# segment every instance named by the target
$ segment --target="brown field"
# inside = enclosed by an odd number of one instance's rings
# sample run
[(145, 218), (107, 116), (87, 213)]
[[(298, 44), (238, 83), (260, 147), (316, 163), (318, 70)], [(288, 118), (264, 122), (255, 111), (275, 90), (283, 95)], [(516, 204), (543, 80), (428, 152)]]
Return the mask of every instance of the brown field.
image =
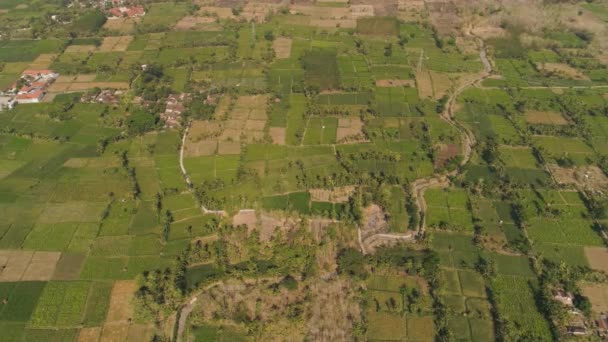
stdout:
[(99, 341), (100, 335), (101, 337), (102, 328), (100, 327), (92, 327), (88, 328), (82, 328), (79, 332), (77, 342), (95, 342)]
[(218, 7), (208, 6), (201, 6), (198, 12), (199, 15), (203, 15), (204, 16), (208, 14), (215, 15), (219, 17), (221, 19), (230, 19), (234, 18), (231, 8)]
[(62, 253), (56, 252), (35, 252), (31, 260), (29, 265), (25, 271), (21, 279), (23, 281), (43, 281), (51, 279), (55, 271), (56, 267)]
[(372, 5), (362, 4), (358, 4), (356, 5), (351, 5), (350, 8), (351, 16), (354, 18), (358, 18), (375, 16), (376, 8), (376, 7)]
[(173, 29), (176, 30), (195, 30), (216, 31), (221, 29), (221, 25), (217, 24), (217, 20), (215, 17), (207, 16), (186, 16), (176, 23)]
[(479, 26), (474, 28), (473, 27), (472, 33), (480, 37), (485, 40), (485, 39), (500, 38), (504, 37), (508, 35), (508, 32), (504, 29), (500, 27), (490, 26)]
[(415, 87), (416, 85), (415, 80), (406, 80), (392, 79), (389, 79), (385, 80), (377, 80), (376, 82), (376, 86), (379, 87), (397, 87), (404, 86)]
[(434, 99), (439, 99), (446, 95), (452, 87), (454, 83), (452, 79), (450, 74), (433, 71), (428, 71), (432, 82), (433, 92)]
[(240, 154), (241, 150), (241, 144), (238, 142), (220, 141), (218, 144), (218, 152), (216, 152), (220, 155), (231, 155)]
[(433, 98), (434, 93), (433, 90), (433, 84), (430, 75), (428, 71), (423, 70), (423, 71), (416, 72), (415, 76), (419, 97), (423, 99), (426, 98)]
[(56, 54), (41, 54), (27, 67), (30, 69), (46, 69), (51, 65), (53, 61), (58, 55)]
[(65, 49), (65, 53), (81, 53), (94, 52), (98, 48), (94, 45), (70, 45)]
[(585, 247), (585, 254), (591, 268), (602, 271), (608, 273), (608, 249), (604, 247)]
[(95, 88), (99, 88), (103, 89), (107, 88), (116, 89), (129, 89), (129, 82), (65, 82), (54, 82), (48, 89), (49, 93), (55, 93), (70, 92), (83, 91)]
[(458, 156), (460, 152), (460, 146), (453, 144), (439, 144), (437, 151), (437, 156), (435, 160), (434, 167), (439, 168), (445, 166), (446, 162), (452, 158)]
[(131, 324), (128, 329), (128, 336), (126, 341), (152, 341), (154, 334), (154, 326), (147, 324)]
[(311, 293), (312, 293), (310, 313), (307, 321), (308, 335), (309, 339), (315, 341), (347, 341), (354, 340), (352, 333), (354, 324), (360, 321), (361, 317), (357, 296), (353, 291), (353, 287), (348, 280), (340, 278), (328, 281), (319, 280), (311, 285)]
[(103, 52), (116, 51), (126, 51), (128, 46), (131, 42), (133, 40), (133, 36), (126, 35), (128, 36), (123, 36), (105, 37), (100, 47), (99, 46), (99, 51)]
[(547, 167), (555, 180), (557, 184), (565, 184), (574, 185), (581, 188), (604, 189), (608, 189), (608, 178), (599, 167), (591, 165), (587, 166), (582, 166), (571, 168), (563, 168), (553, 164), (548, 164)]
[(286, 128), (282, 127), (270, 127), (269, 129), (269, 133), (272, 139), (273, 143), (273, 144), (284, 145), (285, 145), (286, 141)]
[(274, 40), (273, 44), (273, 48), (277, 59), (282, 59), (289, 58), (291, 54), (292, 40), (291, 38), (281, 37), (279, 37)]
[(356, 28), (357, 22), (353, 19), (312, 19), (309, 23), (310, 26), (321, 28)]
[(354, 142), (360, 142), (366, 140), (362, 130), (364, 124), (359, 117), (353, 117), (349, 118), (339, 118), (339, 123), (337, 131), (337, 143)]
[(61, 252), (39, 252), (17, 251), (6, 251), (0, 251), (0, 265), (1, 269), (0, 276), (0, 281), (6, 282), (23, 281), (28, 280), (47, 281), (51, 279), (55, 270), (58, 261), (61, 255)]
[(127, 341), (129, 330), (129, 323), (121, 323), (119, 324), (108, 324), (104, 325), (100, 340), (100, 342), (116, 342)]
[(266, 242), (270, 240), (274, 234), (277, 229), (285, 234), (298, 228), (299, 226), (299, 221), (293, 218), (285, 217), (279, 217), (272, 214), (264, 213), (260, 217), (260, 223), (258, 227), (260, 235), (260, 241)]
[(141, 18), (138, 17), (134, 18), (129, 18), (111, 19), (107, 20), (103, 27), (104, 29), (121, 33), (130, 33), (134, 30), (135, 25), (141, 21)]
[(292, 5), (290, 8), (290, 12), (294, 14), (303, 14), (311, 17), (316, 20), (323, 19), (343, 19), (350, 18), (351, 10), (347, 7), (328, 7), (305, 5)]
[(267, 15), (271, 14), (280, 7), (279, 4), (264, 2), (249, 1), (244, 7), (240, 15), (241, 18), (245, 18), (247, 21), (251, 21), (262, 22), (266, 20)]
[(561, 114), (557, 112), (547, 111), (527, 111), (526, 114), (526, 122), (533, 124), (561, 125), (568, 125), (569, 123)]
[[(116, 281), (113, 286), (107, 318), (107, 322), (127, 322), (133, 318), (133, 308), (132, 301), (134, 294), (137, 289), (137, 283), (132, 280), (127, 280), (125, 281)], [(105, 326), (104, 328), (104, 335), (105, 333)]]
[(257, 225), (257, 219), (256, 214), (254, 210), (240, 210), (232, 219), (232, 223), (234, 226), (245, 225), (247, 226), (249, 231), (253, 230)]
[(589, 80), (589, 78), (577, 69), (574, 68), (566, 64), (562, 63), (539, 63), (538, 68), (549, 73), (553, 73), (561, 75), (570, 78), (580, 80)]
[(592, 310), (597, 313), (605, 312), (608, 311), (608, 284), (583, 284), (581, 286), (582, 294), (588, 297), (592, 305)]
[(316, 201), (329, 202), (340, 203), (347, 202), (349, 198), (355, 190), (355, 186), (343, 186), (341, 187), (336, 187), (332, 190), (322, 189), (310, 189), (309, 191), (311, 195), (311, 200)]

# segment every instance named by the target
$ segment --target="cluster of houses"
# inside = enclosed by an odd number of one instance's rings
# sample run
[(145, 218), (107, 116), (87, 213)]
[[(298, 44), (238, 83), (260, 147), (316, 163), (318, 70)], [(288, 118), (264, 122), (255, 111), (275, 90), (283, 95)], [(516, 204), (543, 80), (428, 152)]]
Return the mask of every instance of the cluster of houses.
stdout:
[(160, 114), (161, 119), (165, 122), (165, 128), (172, 128), (180, 126), (181, 117), (183, 112), (185, 111), (185, 107), (184, 102), (189, 99), (189, 95), (184, 93), (178, 95), (174, 94), (169, 95), (166, 100), (166, 107), (164, 112)]
[(584, 314), (574, 307), (574, 297), (572, 293), (557, 289), (552, 292), (554, 300), (559, 302), (568, 309), (569, 317), (568, 322), (565, 328), (568, 334), (574, 336), (585, 336), (591, 334), (595, 328), (598, 335), (603, 339), (608, 341), (608, 313), (602, 313), (595, 320), (595, 327), (594, 327), (586, 322)]
[(11, 109), (17, 104), (36, 103), (41, 102), (46, 93), (47, 89), (59, 76), (59, 74), (51, 70), (37, 70), (32, 69), (24, 71), (19, 79), (8, 89), (1, 94), (0, 99), (0, 110)]
[(124, 92), (121, 90), (105, 89), (97, 92), (89, 92), (84, 94), (81, 98), (81, 102), (87, 103), (91, 103), (106, 104), (115, 105), (120, 102), (120, 97)]
[(140, 5), (134, 6), (122, 6), (110, 8), (108, 11), (108, 19), (128, 18), (141, 17), (145, 15), (145, 11), (144, 7)]

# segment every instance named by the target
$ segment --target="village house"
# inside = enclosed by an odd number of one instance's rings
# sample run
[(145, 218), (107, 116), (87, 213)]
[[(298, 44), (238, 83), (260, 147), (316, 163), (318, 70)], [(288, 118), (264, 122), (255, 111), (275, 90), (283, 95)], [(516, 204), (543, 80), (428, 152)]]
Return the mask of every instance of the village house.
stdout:
[(585, 318), (583, 314), (575, 310), (571, 310), (569, 313), (569, 318), (567, 326), (566, 325), (566, 330), (569, 335), (576, 336), (583, 336), (588, 334), (589, 332), (585, 323)]
[(115, 19), (128, 17), (129, 18), (137, 17), (141, 17), (145, 15), (145, 11), (144, 6), (138, 5), (136, 6), (129, 6), (113, 7), (108, 10), (109, 19)]
[(49, 85), (53, 83), (60, 75), (51, 70), (25, 70), (18, 81), (14, 83), (9, 92), (15, 95), (15, 101), (18, 103), (37, 103), (41, 101), (44, 96)]
[(573, 300), (574, 298), (572, 294), (564, 291), (562, 290), (554, 290), (553, 293), (553, 298), (557, 301), (561, 303), (566, 306), (571, 307), (573, 306)]
[(120, 90), (107, 89), (97, 92), (87, 93), (82, 96), (81, 101), (82, 102), (96, 103), (103, 104), (118, 104), (120, 100), (120, 96), (124, 93)]
[(177, 94), (172, 94), (167, 97), (166, 104), (166, 108), (164, 112), (160, 116), (162, 120), (164, 120), (166, 128), (171, 128), (175, 127), (180, 126), (181, 115), (185, 110), (184, 102), (188, 99), (188, 94), (183, 94), (175, 95)]

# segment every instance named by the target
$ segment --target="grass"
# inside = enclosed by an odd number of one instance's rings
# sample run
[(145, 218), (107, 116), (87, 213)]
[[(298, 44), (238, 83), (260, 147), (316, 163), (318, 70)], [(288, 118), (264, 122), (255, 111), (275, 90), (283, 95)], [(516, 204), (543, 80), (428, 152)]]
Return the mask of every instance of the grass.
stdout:
[(305, 80), (307, 85), (321, 90), (338, 89), (340, 84), (340, 77), (338, 69), (335, 51), (330, 49), (314, 49), (302, 57), (302, 66), (305, 71)]
[(393, 36), (397, 35), (399, 32), (399, 23), (397, 19), (393, 17), (371, 17), (369, 18), (361, 18), (357, 20), (357, 33), (364, 35)]
[(498, 309), (502, 317), (507, 320), (517, 324), (522, 335), (526, 335), (536, 340), (551, 340), (551, 335), (548, 323), (538, 309), (535, 303), (533, 285), (525, 278), (513, 276), (499, 275), (492, 282), (492, 288), (497, 295)]
[[(25, 322), (29, 321), (32, 314), (44, 289), (46, 283), (42, 282), (17, 282), (7, 298), (7, 303), (3, 305), (0, 315), (0, 321), (19, 322)], [(7, 288), (3, 288), (5, 293), (9, 292)]]
[(49, 282), (43, 292), (33, 314), (31, 325), (37, 327), (70, 326), (81, 324), (84, 309), (86, 304), (90, 284), (87, 282)]

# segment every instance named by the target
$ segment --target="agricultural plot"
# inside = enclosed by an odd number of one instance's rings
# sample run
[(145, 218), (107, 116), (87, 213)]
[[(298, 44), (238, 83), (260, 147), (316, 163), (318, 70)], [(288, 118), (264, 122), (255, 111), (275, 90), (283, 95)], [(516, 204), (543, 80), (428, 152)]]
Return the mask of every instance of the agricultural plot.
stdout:
[(336, 52), (330, 49), (317, 49), (309, 52), (302, 58), (302, 66), (305, 71), (305, 80), (308, 85), (323, 90), (338, 89), (340, 85), (340, 77), (337, 65)]
[(535, 339), (551, 339), (551, 336), (548, 323), (536, 307), (533, 290), (535, 285), (527, 279), (519, 277), (499, 275), (493, 282), (492, 286), (498, 295), (498, 309), (505, 318), (519, 325), (522, 332), (529, 336), (534, 336)]
[(425, 198), (428, 207), (427, 222), (428, 225), (440, 229), (448, 229), (458, 231), (472, 231), (472, 217), (468, 207), (468, 199), (466, 193), (461, 190), (449, 190), (447, 191), (430, 189), (425, 194)]

